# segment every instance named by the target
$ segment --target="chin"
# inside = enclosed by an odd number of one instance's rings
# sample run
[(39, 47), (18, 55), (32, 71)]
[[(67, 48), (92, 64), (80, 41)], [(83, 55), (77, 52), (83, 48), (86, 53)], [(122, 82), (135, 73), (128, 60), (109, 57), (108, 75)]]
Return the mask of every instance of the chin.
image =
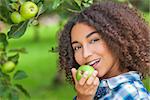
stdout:
[(99, 72), (97, 76), (101, 79), (106, 79), (110, 77), (104, 72)]
[(104, 75), (105, 74), (99, 73), (98, 74), (98, 78), (103, 79)]

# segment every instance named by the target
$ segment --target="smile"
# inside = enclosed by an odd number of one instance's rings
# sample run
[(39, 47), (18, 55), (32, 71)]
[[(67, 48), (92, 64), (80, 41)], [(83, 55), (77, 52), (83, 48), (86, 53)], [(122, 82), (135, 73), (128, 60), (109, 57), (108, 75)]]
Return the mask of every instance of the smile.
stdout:
[(94, 67), (100, 62), (100, 59), (96, 59), (92, 61), (87, 64)]

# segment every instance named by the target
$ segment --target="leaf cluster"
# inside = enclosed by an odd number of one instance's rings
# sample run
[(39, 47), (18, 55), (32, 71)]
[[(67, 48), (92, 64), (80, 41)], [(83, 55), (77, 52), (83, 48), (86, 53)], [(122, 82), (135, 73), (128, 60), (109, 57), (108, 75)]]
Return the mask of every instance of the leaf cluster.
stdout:
[(1, 98), (4, 99), (15, 100), (19, 100), (19, 92), (22, 91), (26, 96), (30, 97), (30, 96), (26, 89), (24, 89), (24, 87), (20, 84), (14, 83), (15, 81), (20, 80), (21, 80), (27, 77), (27, 74), (22, 70), (16, 70), (16, 67), (14, 71), (10, 73), (6, 73), (2, 71), (3, 66), (6, 62), (10, 61), (14, 63), (16, 66), (18, 63), (20, 53), (27, 53), (27, 52), (24, 48), (16, 49), (12, 49), (8, 50), (8, 41), (7, 37), (5, 33), (0, 33), (0, 100)]

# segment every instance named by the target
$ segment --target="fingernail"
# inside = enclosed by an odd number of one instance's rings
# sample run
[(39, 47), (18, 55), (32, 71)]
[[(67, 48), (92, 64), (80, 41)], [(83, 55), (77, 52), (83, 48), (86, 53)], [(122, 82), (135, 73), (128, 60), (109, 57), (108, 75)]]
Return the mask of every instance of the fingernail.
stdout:
[(88, 72), (86, 72), (88, 71), (84, 72), (83, 77), (87, 77), (88, 76)]
[(72, 71), (76, 69), (74, 68), (71, 69)]
[(93, 75), (96, 76), (98, 72), (96, 70), (95, 72), (94, 70)]

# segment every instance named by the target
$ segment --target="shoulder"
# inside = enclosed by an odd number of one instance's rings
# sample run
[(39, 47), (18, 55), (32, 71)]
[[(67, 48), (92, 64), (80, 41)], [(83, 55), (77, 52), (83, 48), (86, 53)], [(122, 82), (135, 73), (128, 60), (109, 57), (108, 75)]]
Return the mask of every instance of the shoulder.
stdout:
[(149, 100), (150, 99), (150, 95), (146, 89), (143, 84), (140, 80), (136, 81), (132, 81), (124, 83), (119, 85), (115, 88), (113, 90), (114, 93), (116, 93), (116, 96), (119, 97), (123, 98), (125, 100), (131, 99), (135, 99), (139, 100), (140, 98), (140, 100), (144, 99)]
[(135, 99), (138, 100), (140, 99), (140, 100), (149, 98), (149, 100), (150, 100), (150, 93), (148, 93), (148, 92), (144, 86), (141, 80), (140, 75), (138, 72), (134, 71), (130, 71), (130, 72), (125, 73), (112, 78), (107, 80), (108, 85), (111, 90), (111, 96), (117, 99), (118, 98), (122, 98), (124, 100), (129, 100), (127, 99), (132, 100), (130, 99), (135, 100)]

